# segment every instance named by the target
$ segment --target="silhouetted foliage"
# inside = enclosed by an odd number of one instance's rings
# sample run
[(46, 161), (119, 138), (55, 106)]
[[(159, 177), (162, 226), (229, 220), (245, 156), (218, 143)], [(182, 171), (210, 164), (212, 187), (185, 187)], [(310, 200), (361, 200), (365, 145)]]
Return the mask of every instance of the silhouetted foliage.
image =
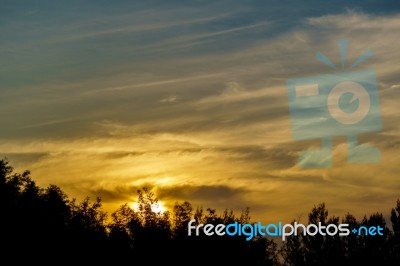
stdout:
[(29, 171), (17, 174), (6, 160), (0, 160), (0, 207), (2, 214), (0, 221), (0, 237), (2, 260), (11, 260), (16, 264), (28, 263), (53, 264), (80, 264), (85, 263), (89, 265), (110, 263), (116, 265), (127, 263), (131, 265), (159, 265), (163, 264), (182, 265), (255, 265), (259, 266), (280, 265), (400, 265), (400, 200), (391, 212), (392, 231), (388, 228), (382, 214), (375, 213), (358, 221), (349, 213), (341, 220), (337, 217), (329, 215), (324, 203), (314, 206), (308, 216), (308, 223), (326, 225), (331, 224), (348, 223), (352, 229), (362, 226), (382, 226), (384, 236), (371, 236), (352, 234), (346, 236), (317, 234), (313, 236), (300, 234), (289, 236), (279, 249), (276, 242), (269, 238), (257, 236), (247, 242), (246, 236), (211, 235), (188, 236), (188, 224), (193, 218), (196, 224), (242, 224), (251, 223), (250, 210), (246, 209), (237, 217), (233, 211), (227, 209), (220, 214), (214, 209), (193, 208), (189, 202), (175, 203), (172, 213), (157, 211), (158, 198), (146, 187), (138, 191), (137, 209), (132, 209), (126, 203), (107, 218), (107, 214), (103, 211), (100, 197), (93, 201), (87, 198), (80, 202), (67, 196), (59, 187), (52, 185), (42, 189), (31, 179)]
[[(356, 228), (374, 226), (380, 226), (383, 230), (383, 236), (374, 235), (357, 234), (351, 233), (345, 236), (336, 235), (332, 236), (327, 235), (323, 236), (319, 234), (312, 236), (300, 234), (296, 236), (290, 236), (283, 245), (282, 250), (282, 256), (284, 260), (284, 265), (384, 265), (400, 265), (398, 248), (395, 244), (398, 239), (387, 227), (382, 214), (376, 213), (369, 216), (365, 216), (359, 223), (353, 215), (347, 214), (341, 223), (349, 224), (349, 229)], [(323, 203), (314, 207), (309, 215), (309, 224), (316, 224), (321, 223), (322, 227), (328, 224), (339, 224), (339, 217), (328, 217), (328, 211)], [(398, 217), (392, 212), (392, 220)], [(397, 224), (393, 223), (394, 231)]]

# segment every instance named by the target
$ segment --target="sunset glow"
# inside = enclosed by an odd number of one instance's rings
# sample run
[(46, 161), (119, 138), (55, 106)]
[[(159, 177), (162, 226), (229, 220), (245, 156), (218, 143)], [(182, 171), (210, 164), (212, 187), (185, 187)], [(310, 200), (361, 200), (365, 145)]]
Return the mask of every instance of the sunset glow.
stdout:
[[(160, 202), (157, 203), (152, 205), (152, 211), (156, 213), (163, 213), (167, 211), (168, 211), (164, 206), (163, 202), (158, 201)], [(135, 202), (131, 203), (130, 202), (130, 206), (133, 210), (138, 211), (139, 209), (139, 204)]]

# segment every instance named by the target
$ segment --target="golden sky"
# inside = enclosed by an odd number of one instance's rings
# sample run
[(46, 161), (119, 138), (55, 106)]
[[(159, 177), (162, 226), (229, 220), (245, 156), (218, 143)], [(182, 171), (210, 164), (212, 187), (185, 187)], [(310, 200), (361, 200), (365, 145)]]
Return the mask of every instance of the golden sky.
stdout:
[[(372, 2), (368, 5), (310, 8), (297, 3), (287, 7), (273, 0), (270, 4), (247, 4), (237, 1), (233, 4), (198, 1), (191, 5), (175, 1), (168, 4), (97, 4), (89, 2), (84, 4), (28, 4), (21, 6), (6, 4), (2, 9), (0, 23), (1, 41), (0, 102), (1, 119), (0, 155), (8, 158), (18, 171), (29, 169), (39, 185), (57, 184), (71, 197), (100, 196), (107, 211), (111, 212), (121, 204), (136, 200), (136, 190), (144, 186), (152, 187), (167, 207), (178, 201), (188, 200), (195, 206), (240, 210), (250, 206), (253, 219), (287, 222), (300, 217), (303, 222), (312, 206), (324, 201), (331, 213), (342, 217), (347, 211), (359, 217), (377, 211), (387, 214), (400, 196), (399, 116), (400, 86), (399, 74), (400, 68), (400, 5), (385, 6), (385, 1)], [(345, 69), (333, 70), (314, 59), (319, 50), (339, 66), (340, 56), (338, 41), (341, 37), (348, 40), (347, 62), (352, 63), (365, 51), (371, 49), (373, 56), (358, 66), (356, 70), (373, 69), (377, 75), (383, 130), (360, 135), (360, 142), (372, 144), (381, 150), (382, 158), (378, 164), (349, 164), (346, 160), (346, 139), (339, 132), (334, 140), (333, 167), (324, 169), (304, 169), (297, 165), (300, 151), (320, 146), (320, 140), (296, 141), (292, 136), (286, 89), (286, 79), (334, 73)]]

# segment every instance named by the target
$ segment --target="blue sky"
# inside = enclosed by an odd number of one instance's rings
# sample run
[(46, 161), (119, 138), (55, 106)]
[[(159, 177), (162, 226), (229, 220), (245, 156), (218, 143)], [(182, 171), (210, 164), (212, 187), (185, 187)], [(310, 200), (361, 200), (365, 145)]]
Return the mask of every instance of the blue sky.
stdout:
[[(9, 158), (18, 169), (30, 169), (40, 184), (56, 183), (75, 197), (101, 195), (108, 209), (135, 198), (135, 189), (144, 185), (154, 186), (165, 199), (166, 205), (176, 200), (190, 200), (195, 204), (220, 208), (228, 207), (239, 209), (249, 205), (259, 217), (271, 212), (277, 218), (290, 219), (299, 213), (307, 212), (314, 204), (324, 201), (340, 214), (349, 211), (360, 214), (393, 205), (400, 189), (397, 184), (399, 132), (397, 106), (400, 82), (398, 76), (400, 58), (398, 50), (400, 23), (400, 4), (394, 1), (281, 1), (94, 1), (2, 1), (0, 9), (0, 111), (4, 114), (1, 118), (0, 154)], [(349, 40), (348, 61), (354, 62), (366, 49), (372, 49), (374, 56), (361, 65), (360, 69), (373, 68), (378, 76), (383, 128), (380, 132), (361, 136), (361, 140), (379, 146), (384, 157), (379, 165), (350, 165), (345, 162), (345, 146), (342, 138), (335, 142), (334, 155), (338, 158), (333, 169), (299, 169), (296, 164), (298, 155), (302, 150), (318, 146), (318, 141), (297, 142), (292, 139), (285, 86), (286, 79), (332, 73), (328, 67), (315, 60), (315, 53), (320, 50), (336, 63), (341, 62), (337, 42), (341, 37)], [(268, 203), (283, 195), (287, 195), (280, 203)]]

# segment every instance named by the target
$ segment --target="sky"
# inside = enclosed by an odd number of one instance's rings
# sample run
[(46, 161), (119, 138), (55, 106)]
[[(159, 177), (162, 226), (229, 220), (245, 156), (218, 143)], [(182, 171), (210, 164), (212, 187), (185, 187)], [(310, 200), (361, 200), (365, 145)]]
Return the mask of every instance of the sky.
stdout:
[[(136, 190), (145, 186), (151, 188), (168, 209), (176, 202), (190, 201), (195, 207), (241, 210), (249, 206), (253, 220), (289, 222), (294, 219), (307, 221), (307, 214), (314, 205), (324, 201), (331, 215), (342, 216), (349, 212), (358, 217), (378, 211), (388, 215), (400, 195), (400, 139), (400, 130), (398, 106), (400, 99), (400, 33), (400, 3), (390, 0), (370, 1), (292, 1), (286, 0), (230, 1), (13, 1), (2, 0), (0, 6), (0, 156), (8, 158), (17, 171), (30, 170), (35, 181), (42, 186), (57, 184), (72, 198), (101, 197), (106, 210), (111, 213), (124, 203), (133, 204), (137, 198)], [(346, 159), (346, 137), (338, 130), (333, 142), (333, 165), (330, 169), (302, 168), (297, 164), (300, 152), (320, 147), (320, 139), (298, 141), (293, 138), (286, 86), (287, 79), (307, 77), (366, 69), (374, 70), (377, 78), (382, 127), (380, 131), (359, 134), (359, 142), (372, 144), (381, 151), (381, 161), (374, 164), (348, 163)], [(320, 51), (339, 67), (341, 58), (338, 43), (341, 38), (348, 41), (346, 62), (353, 63), (369, 48), (374, 55), (352, 69), (333, 69), (316, 60), (315, 54)]]

